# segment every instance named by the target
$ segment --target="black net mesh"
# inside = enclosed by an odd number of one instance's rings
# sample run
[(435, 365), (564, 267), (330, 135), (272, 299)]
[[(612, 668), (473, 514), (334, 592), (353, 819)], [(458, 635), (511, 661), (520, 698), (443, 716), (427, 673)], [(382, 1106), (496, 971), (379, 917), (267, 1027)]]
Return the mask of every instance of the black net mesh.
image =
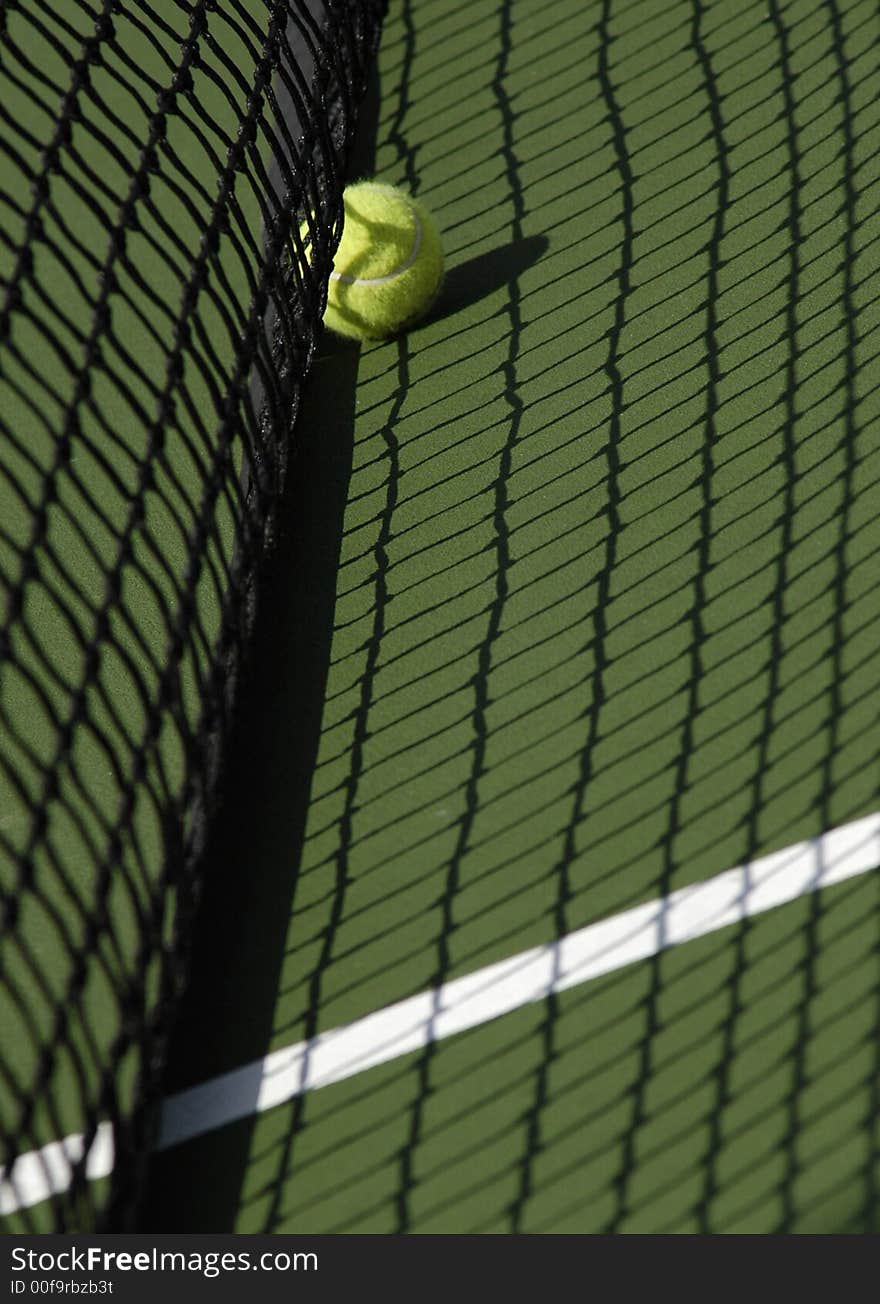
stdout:
[(341, 174), (384, 7), (379, 0), (9, 0), (0, 7), (0, 751), (0, 1132), (3, 1152), (2, 1207), (23, 1228), (124, 1227), (136, 1202), (171, 1009), (181, 989), (204, 827), (211, 807), (237, 664), (250, 627), (256, 570), (271, 540), (300, 386), (311, 359), (341, 213)]

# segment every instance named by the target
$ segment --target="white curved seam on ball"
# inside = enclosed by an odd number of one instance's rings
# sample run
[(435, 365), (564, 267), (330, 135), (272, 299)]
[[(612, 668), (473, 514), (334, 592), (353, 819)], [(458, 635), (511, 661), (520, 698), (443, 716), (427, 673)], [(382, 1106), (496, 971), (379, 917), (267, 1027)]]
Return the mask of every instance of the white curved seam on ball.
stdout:
[(408, 270), (415, 262), (418, 256), (422, 242), (422, 224), (417, 213), (413, 209), (413, 214), (416, 225), (416, 234), (413, 248), (407, 260), (392, 271), (380, 277), (369, 278), (353, 277), (334, 271), (330, 272), (330, 279), (358, 286), (376, 286), (390, 282)]

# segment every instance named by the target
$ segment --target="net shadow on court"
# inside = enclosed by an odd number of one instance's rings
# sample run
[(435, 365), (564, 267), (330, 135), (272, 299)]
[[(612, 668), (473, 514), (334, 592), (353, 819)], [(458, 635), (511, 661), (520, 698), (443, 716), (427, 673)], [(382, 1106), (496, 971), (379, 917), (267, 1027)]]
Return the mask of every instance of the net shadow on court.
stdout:
[[(394, 92), (386, 108), (384, 161), (419, 191), (431, 182), (461, 263), (525, 245), (530, 204), (543, 215), (540, 256), (407, 339), (360, 360), (356, 429), (323, 721), (311, 784), (312, 810), (296, 850), (298, 894), (275, 1006), (274, 1042), (284, 1045), (869, 811), (876, 802), (877, 530), (867, 504), (877, 485), (877, 389), (867, 378), (875, 326), (867, 291), (878, 226), (848, 181), (874, 165), (861, 50), (873, 49), (866, 7), (800, 9), (788, 29), (742, 10), (713, 24), (704, 6), (681, 5), (638, 32), (633, 7), (595, 6), (596, 22), (566, 14), (573, 61), (559, 64), (558, 14), (530, 29), (529, 72), (541, 73), (542, 40), (559, 99), (566, 71), (586, 69), (591, 134), (550, 119), (516, 79), (509, 4), (484, 20), (493, 40), (478, 45), (451, 4), (422, 29), (410, 5), (384, 49)], [(241, 1229), (269, 1231), (872, 1231), (877, 1229), (878, 884), (871, 875), (554, 998), (228, 1129), (248, 1138), (242, 1187), (223, 1215)], [(461, 146), (462, 183), (453, 198), (424, 163), (444, 69), (478, 49), (464, 68), (497, 111)], [(437, 47), (415, 95), (420, 36)], [(185, 1150), (191, 1165), (218, 1153), (207, 1140)], [(589, 170), (579, 189), (568, 183), (576, 165)]]

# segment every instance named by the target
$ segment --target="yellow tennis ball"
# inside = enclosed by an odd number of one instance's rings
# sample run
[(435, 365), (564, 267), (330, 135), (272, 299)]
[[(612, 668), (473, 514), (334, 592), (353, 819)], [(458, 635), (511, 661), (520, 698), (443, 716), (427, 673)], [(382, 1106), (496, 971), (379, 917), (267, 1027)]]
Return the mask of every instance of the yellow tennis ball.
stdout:
[(413, 323), (429, 309), (439, 290), (443, 274), (443, 254), (439, 232), (431, 215), (422, 204), (395, 186), (375, 181), (360, 181), (347, 186), (344, 195), (344, 227), (330, 278), (324, 323), (335, 332), (353, 339), (388, 339)]

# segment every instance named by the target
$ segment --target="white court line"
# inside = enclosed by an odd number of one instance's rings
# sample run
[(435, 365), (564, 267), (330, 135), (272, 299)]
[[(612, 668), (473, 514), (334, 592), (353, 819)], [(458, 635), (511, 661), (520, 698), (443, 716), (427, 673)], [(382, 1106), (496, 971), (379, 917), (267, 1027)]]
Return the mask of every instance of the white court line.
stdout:
[[(545, 998), (792, 901), (812, 891), (843, 882), (880, 866), (880, 812), (580, 929), (558, 941), (529, 950), (297, 1044), (275, 1051), (262, 1059), (167, 1098), (162, 1109), (158, 1148), (162, 1150), (290, 1100), (303, 1092), (335, 1083)], [(29, 1206), (64, 1188), (70, 1169), (64, 1153), (82, 1152), (82, 1137), (72, 1137), (21, 1157), (14, 1166), (14, 1179), (0, 1182), (0, 1214)], [(104, 1144), (97, 1159), (89, 1158), (89, 1176), (104, 1176), (112, 1170), (112, 1148)]]
[[(40, 1149), (21, 1155), (14, 1165), (12, 1177), (0, 1179), (0, 1217), (35, 1204), (66, 1189), (70, 1182), (72, 1166), (83, 1157), (84, 1134), (73, 1134), (61, 1141), (50, 1143)], [(109, 1175), (114, 1165), (113, 1131), (111, 1123), (105, 1122), (98, 1125), (95, 1137), (86, 1160), (86, 1176), (93, 1180)]]

